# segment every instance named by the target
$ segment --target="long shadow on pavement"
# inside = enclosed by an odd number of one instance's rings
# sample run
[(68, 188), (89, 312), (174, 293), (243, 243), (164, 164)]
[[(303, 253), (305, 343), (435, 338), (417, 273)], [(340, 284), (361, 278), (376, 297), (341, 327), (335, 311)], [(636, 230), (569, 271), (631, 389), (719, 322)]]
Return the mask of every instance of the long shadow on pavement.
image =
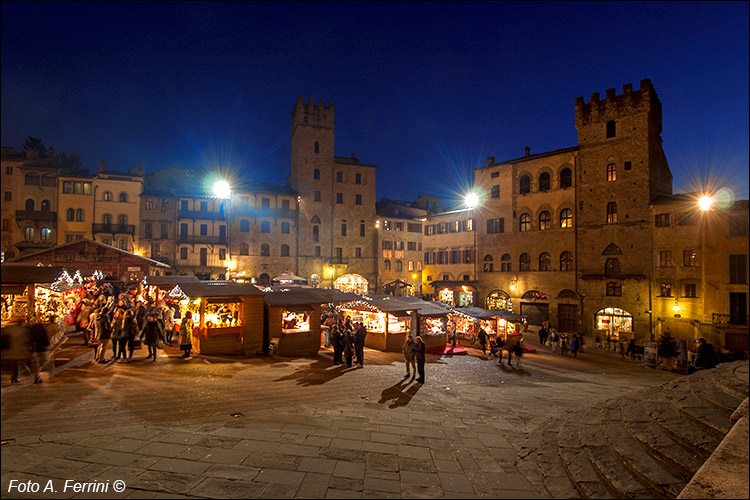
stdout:
[(341, 376), (348, 371), (354, 370), (354, 368), (349, 369), (344, 365), (332, 365), (329, 360), (320, 358), (305, 367), (299, 369), (293, 373), (273, 380), (275, 382), (289, 380), (296, 380), (298, 385), (306, 386), (319, 385), (326, 383), (336, 378)]
[(410, 379), (406, 378), (387, 388), (381, 393), (381, 397), (378, 403), (380, 404), (384, 404), (391, 400), (394, 401), (387, 407), (391, 408), (395, 408), (407, 405), (420, 389), (422, 384), (415, 383), (406, 389), (406, 388), (410, 383)]

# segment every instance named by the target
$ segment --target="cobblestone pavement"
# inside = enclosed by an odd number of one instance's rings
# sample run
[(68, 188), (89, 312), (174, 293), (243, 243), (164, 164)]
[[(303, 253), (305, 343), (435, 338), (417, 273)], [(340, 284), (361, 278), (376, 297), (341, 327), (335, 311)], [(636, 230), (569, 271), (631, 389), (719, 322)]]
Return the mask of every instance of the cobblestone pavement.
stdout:
[[(672, 373), (647, 369), (614, 353), (589, 350), (576, 359), (553, 354), (546, 348), (522, 358), (522, 368), (502, 366), (473, 348), (466, 356), (428, 356), (424, 386), (403, 378), (405, 367), (399, 354), (366, 350), (364, 369), (332, 367), (331, 352), (323, 349), (317, 358), (228, 358), (196, 356), (184, 361), (176, 349), (167, 348), (156, 363), (144, 360), (146, 351), (136, 352), (134, 363), (94, 365), (91, 354), (74, 337), (58, 356), (56, 375), (35, 386), (27, 374), (21, 384), (9, 385), (9, 376), (2, 377), (2, 498), (176, 498), (543, 498), (538, 478), (525, 476), (514, 464), (519, 447), (541, 421), (567, 412), (676, 378)], [(18, 485), (39, 486), (39, 492), (23, 493)], [(98, 488), (98, 492), (85, 492), (85, 488)], [(122, 483), (125, 491), (114, 491)]]

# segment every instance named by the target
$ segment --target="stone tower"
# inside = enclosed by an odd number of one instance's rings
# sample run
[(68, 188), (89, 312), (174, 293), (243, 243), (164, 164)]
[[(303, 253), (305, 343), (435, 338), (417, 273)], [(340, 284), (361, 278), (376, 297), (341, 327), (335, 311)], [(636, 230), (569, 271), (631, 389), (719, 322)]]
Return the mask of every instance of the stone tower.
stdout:
[(621, 309), (632, 315), (634, 336), (641, 338), (650, 331), (649, 273), (652, 255), (650, 203), (661, 195), (672, 195), (672, 177), (662, 146), (662, 105), (647, 78), (640, 82), (640, 90), (633, 92), (631, 84), (623, 85), (623, 95), (615, 95), (615, 89), (607, 89), (605, 100), (599, 100), (599, 93), (592, 93), (588, 104), (580, 97), (575, 100), (575, 122), (578, 133), (579, 156), (576, 171), (576, 203), (578, 292), (583, 296), (583, 325), (588, 335), (595, 322), (593, 306), (586, 307), (587, 302)]

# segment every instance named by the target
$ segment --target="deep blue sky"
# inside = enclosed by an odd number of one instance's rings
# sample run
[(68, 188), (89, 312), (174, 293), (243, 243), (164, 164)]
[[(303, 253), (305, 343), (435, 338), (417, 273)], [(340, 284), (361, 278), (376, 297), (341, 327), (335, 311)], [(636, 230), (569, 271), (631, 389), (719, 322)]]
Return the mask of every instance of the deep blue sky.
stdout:
[(623, 84), (650, 78), (663, 104), (663, 144), (674, 178), (675, 193), (699, 189), (702, 182), (732, 186), (738, 198), (748, 198), (748, 63), (748, 2), (384, 3), (232, 3), (2, 2), (2, 145), (21, 149), (27, 135), (37, 136), (57, 151), (77, 152), (90, 172), (104, 159), (108, 169), (125, 170), (143, 162), (148, 171), (170, 166), (197, 167), (217, 162), (234, 167), (255, 180), (284, 184), (289, 170), (291, 111), (297, 96), (336, 102), (336, 154), (378, 165), (378, 198), (414, 199), (421, 193), (449, 197), (466, 188), (473, 168), (483, 165), (490, 154), (500, 161), (522, 156), (525, 145), (537, 153), (576, 145), (574, 98), (615, 87), (620, 95)]

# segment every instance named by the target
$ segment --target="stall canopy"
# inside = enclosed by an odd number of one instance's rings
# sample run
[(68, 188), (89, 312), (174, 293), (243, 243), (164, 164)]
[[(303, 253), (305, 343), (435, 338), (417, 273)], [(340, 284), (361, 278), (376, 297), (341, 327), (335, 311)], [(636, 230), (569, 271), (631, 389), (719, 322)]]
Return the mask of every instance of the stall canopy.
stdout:
[(469, 307), (465, 308), (455, 308), (455, 310), (467, 315), (480, 319), (499, 318), (505, 319), (506, 321), (517, 322), (519, 323), (523, 321), (524, 317), (520, 315), (503, 310), (488, 310), (476, 307)]
[(242, 284), (229, 281), (198, 281), (196, 282), (188, 282), (176, 285), (170, 294), (175, 297), (178, 296), (178, 290), (188, 297), (218, 297), (241, 296), (264, 295), (264, 292), (260, 291), (255, 285), (249, 284)]
[(295, 312), (309, 312), (315, 309), (311, 306), (315, 304), (320, 304), (320, 295), (312, 293), (307, 289), (302, 289), (298, 288), (289, 290), (269, 292), (265, 294), (264, 299), (265, 303), (270, 306), (281, 306), (290, 311)]
[(448, 314), (452, 311), (452, 308), (441, 302), (426, 301), (415, 297), (399, 297), (398, 300), (411, 306), (416, 310), (419, 315), (426, 316), (438, 316)]
[(274, 277), (272, 280), (272, 285), (287, 285), (298, 284), (305, 285), (308, 283), (307, 279), (296, 275), (290, 272), (283, 272), (278, 276)]
[(399, 315), (400, 312), (403, 315), (408, 315), (409, 310), (410, 311), (418, 310), (417, 306), (406, 301), (404, 297), (395, 298), (391, 296), (387, 296), (383, 298), (369, 298), (361, 297), (362, 301), (375, 307), (382, 311), (395, 315)]
[(310, 288), (306, 290), (317, 295), (320, 299), (320, 303), (332, 303), (336, 304), (345, 303), (358, 300), (363, 300), (363, 296), (348, 292), (343, 292), (337, 289), (317, 288)]
[(194, 276), (144, 276), (144, 284), (150, 286), (156, 286), (164, 288), (168, 287), (170, 288), (177, 284), (192, 283), (198, 283), (199, 279)]

